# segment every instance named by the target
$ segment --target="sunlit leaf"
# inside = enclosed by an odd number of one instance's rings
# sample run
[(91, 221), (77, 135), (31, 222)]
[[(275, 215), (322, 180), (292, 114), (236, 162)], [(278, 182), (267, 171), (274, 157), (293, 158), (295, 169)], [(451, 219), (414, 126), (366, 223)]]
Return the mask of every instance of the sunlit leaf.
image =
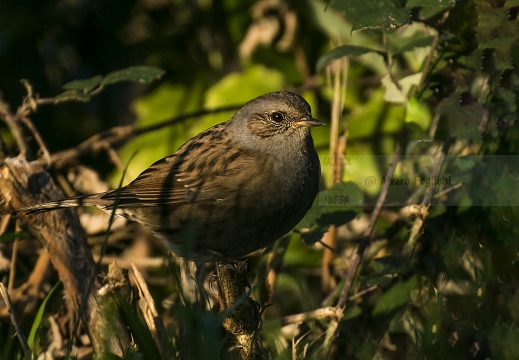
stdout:
[[(191, 93), (182, 85), (175, 85), (168, 83), (163, 83), (157, 87), (154, 91), (134, 101), (133, 106), (137, 119), (136, 127), (143, 127), (152, 125), (187, 112), (198, 110), (201, 105), (196, 105), (196, 101), (200, 98)], [(155, 161), (174, 152), (186, 141), (192, 136), (185, 124), (178, 124), (156, 131), (143, 134), (127, 143), (120, 151), (120, 155), (123, 162), (125, 162), (137, 151), (138, 153), (131, 165), (128, 178), (133, 179), (142, 171)], [(115, 185), (120, 177), (120, 174), (114, 174), (113, 179)]]
[(431, 46), (434, 38), (434, 36), (426, 36), (422, 37), (414, 38), (408, 41), (403, 42), (398, 48), (395, 52), (393, 52), (392, 56), (396, 56), (408, 51), (414, 50), (416, 48)]
[[(285, 85), (285, 78), (282, 72), (260, 65), (256, 65), (245, 68), (243, 71), (230, 73), (223, 77), (205, 92), (204, 108), (215, 108), (225, 106), (243, 104), (256, 97), (266, 93), (283, 90)], [(226, 121), (233, 115), (235, 111), (231, 111), (225, 113), (213, 114), (206, 117), (205, 120), (196, 126), (199, 131), (203, 130), (207, 123), (216, 123)]]
[(351, 45), (344, 45), (335, 48), (321, 56), (317, 62), (316, 67), (317, 71), (321, 71), (327, 64), (333, 60), (346, 56), (360, 56), (369, 53), (375, 53), (381, 55), (382, 57), (386, 56), (384, 52), (374, 49), (361, 46)]
[(409, 98), (406, 107), (407, 107), (406, 112), (405, 122), (410, 123), (415, 123), (424, 131), (428, 130), (431, 123), (431, 116), (429, 108), (425, 103), (419, 101), (415, 98)]
[(411, 87), (418, 84), (420, 80), (422, 75), (421, 73), (417, 73), (405, 77), (397, 81), (397, 83), (388, 75), (384, 76), (381, 81), (386, 90), (384, 97), (386, 101), (399, 104), (403, 104), (407, 102), (407, 96)]
[(27, 342), (29, 347), (30, 348), (37, 352), (38, 349), (33, 349), (33, 344), (34, 346), (37, 334), (40, 327), (47, 304), (49, 300), (57, 289), (61, 284), (61, 282), (57, 282), (54, 286), (49, 292), (41, 304), (36, 314), (36, 316), (33, 322)]
[(268, 68), (262, 65), (256, 65), (248, 67), (242, 71), (228, 74), (206, 92), (206, 96), (205, 107), (212, 108), (222, 106), (239, 104), (258, 96), (270, 92), (283, 90), (284, 77), (282, 73), (276, 70)]

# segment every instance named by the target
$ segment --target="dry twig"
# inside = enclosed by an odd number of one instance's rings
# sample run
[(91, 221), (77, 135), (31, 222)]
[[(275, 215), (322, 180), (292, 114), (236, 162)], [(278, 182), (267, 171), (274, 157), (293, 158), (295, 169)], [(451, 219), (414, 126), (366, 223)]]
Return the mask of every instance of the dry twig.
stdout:
[(24, 359), (31, 359), (31, 351), (28, 345), (24, 334), (18, 322), (14, 311), (13, 306), (6, 288), (5, 288), (4, 284), (0, 282), (0, 294), (4, 300), (13, 325), (15, 329), (16, 334), (21, 344), (22, 348), (24, 352)]
[[(356, 274), (365, 251), (371, 240), (372, 233), (388, 192), (389, 182), (385, 182), (382, 188), (370, 218), (369, 226), (366, 228), (358, 248), (353, 257), (350, 267), (346, 276), (345, 283), (341, 295), (337, 304), (337, 308), (344, 308), (349, 295), (355, 274)], [(397, 144), (391, 162), (386, 174), (386, 178), (390, 178), (393, 176), (398, 160), (400, 156), (401, 148), (400, 144)]]

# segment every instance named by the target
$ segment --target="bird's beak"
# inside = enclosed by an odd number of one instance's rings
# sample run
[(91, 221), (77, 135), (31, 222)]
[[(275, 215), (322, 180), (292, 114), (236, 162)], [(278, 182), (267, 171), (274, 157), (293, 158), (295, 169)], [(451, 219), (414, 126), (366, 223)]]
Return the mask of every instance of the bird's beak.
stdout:
[(296, 127), (308, 127), (321, 126), (325, 125), (325, 124), (315, 119), (310, 116), (305, 116), (294, 122), (293, 122), (291, 126)]

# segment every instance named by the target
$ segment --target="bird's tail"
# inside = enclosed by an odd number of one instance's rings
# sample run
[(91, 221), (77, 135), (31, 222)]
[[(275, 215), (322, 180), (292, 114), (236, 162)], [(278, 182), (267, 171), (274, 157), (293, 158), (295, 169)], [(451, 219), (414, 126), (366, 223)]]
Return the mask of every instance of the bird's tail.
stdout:
[(113, 204), (113, 200), (108, 200), (102, 199), (102, 196), (106, 195), (106, 193), (102, 193), (100, 194), (84, 195), (58, 200), (50, 201), (25, 207), (18, 210), (27, 214), (35, 214), (59, 209), (66, 208), (84, 206), (94, 206), (105, 210), (109, 208)]

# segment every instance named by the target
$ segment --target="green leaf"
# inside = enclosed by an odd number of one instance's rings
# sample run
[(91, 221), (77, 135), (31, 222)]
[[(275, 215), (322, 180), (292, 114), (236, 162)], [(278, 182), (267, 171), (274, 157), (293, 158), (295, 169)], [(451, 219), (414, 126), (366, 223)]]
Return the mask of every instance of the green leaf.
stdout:
[(360, 188), (354, 182), (339, 182), (339, 183), (326, 190), (319, 193), (317, 198), (321, 208), (321, 223), (340, 225), (342, 220), (338, 219), (336, 222), (328, 223), (322, 219), (323, 216), (330, 214), (334, 215), (343, 212), (351, 212), (349, 211), (357, 212), (364, 202), (364, 195)]
[(414, 50), (416, 48), (431, 46), (434, 39), (434, 36), (424, 36), (426, 37), (421, 37), (410, 39), (412, 40), (404, 41), (403, 44), (393, 53), (393, 57), (394, 57), (408, 51)]
[(102, 76), (97, 76), (87, 79), (80, 80), (76, 80), (66, 83), (63, 87), (64, 89), (69, 90), (79, 90), (85, 92), (83, 93), (87, 93), (91, 91), (97, 87), (101, 84)]
[(381, 296), (375, 305), (373, 309), (373, 316), (387, 314), (406, 306), (409, 300), (409, 297), (412, 291), (418, 288), (419, 284), (416, 274), (406, 281), (398, 282), (394, 285), (385, 293)]
[(475, 140), (480, 138), (480, 134), (478, 128), (485, 113), (485, 110), (483, 106), (475, 101), (464, 104), (462, 99), (465, 95), (462, 93), (454, 93), (454, 94), (442, 100), (437, 108), (438, 113), (447, 120), (450, 132), (450, 136), (460, 139), (468, 139)]
[(354, 306), (349, 306), (347, 307), (341, 320), (344, 321), (360, 316), (362, 313), (362, 308), (356, 305)]
[(266, 93), (274, 91), (282, 90), (285, 80), (283, 73), (279, 71), (260, 65), (255, 65), (246, 68), (243, 71), (231, 73), (220, 79), (220, 81), (207, 90), (206, 96), (205, 107), (209, 108), (232, 105), (243, 103), (253, 98)]
[[(123, 320), (127, 325), (138, 348), (140, 353), (142, 353), (146, 359), (159, 359), (160, 357), (157, 345), (153, 340), (153, 337), (149, 328), (145, 325), (143, 320), (133, 308), (131, 304), (126, 297), (117, 295), (110, 299), (111, 304), (104, 299), (105, 303), (101, 303), (103, 314), (106, 317), (110, 316), (114, 310), (118, 310)], [(139, 354), (137, 358), (141, 358)], [(109, 319), (105, 319), (107, 322)]]
[(405, 274), (409, 274), (412, 270), (412, 266), (405, 258), (398, 256), (393, 256), (389, 255), (391, 256), (387, 256), (375, 259), (370, 265), (377, 274), (382, 275)]
[(90, 101), (91, 97), (90, 95), (81, 91), (77, 90), (66, 90), (66, 91), (62, 93), (57, 95), (54, 99), (54, 104), (57, 104), (70, 101), (84, 102), (85, 103), (89, 101)]
[(493, 56), (496, 68), (500, 70), (511, 68), (513, 67), (511, 52), (512, 47), (518, 43), (519, 39), (519, 21), (509, 19), (509, 9), (506, 7), (510, 7), (513, 2), (509, 1), (505, 2), (506, 6), (500, 7), (492, 6), (491, 2), (477, 1), (476, 4), (478, 8), (478, 21), (476, 29), (477, 35), (479, 42), (478, 47), (481, 49), (494, 49)]
[(305, 216), (295, 228), (301, 232), (302, 239), (308, 244), (313, 244), (321, 239), (323, 235), (328, 229), (332, 225), (340, 226), (352, 220), (362, 211), (362, 207), (364, 200), (364, 194), (360, 188), (354, 183), (350, 182), (340, 182), (331, 188), (319, 193), (312, 207)]
[[(255, 65), (246, 68), (242, 71), (228, 74), (206, 91), (204, 106), (206, 108), (213, 108), (232, 105), (240, 105), (260, 95), (270, 92), (282, 90), (286, 82), (286, 80), (282, 72), (267, 67), (262, 65)], [(205, 120), (197, 125), (198, 131), (206, 130), (208, 122), (212, 124), (228, 120), (232, 116), (234, 112), (213, 114), (205, 117)]]
[(129, 81), (143, 83), (149, 83), (159, 79), (165, 74), (164, 70), (160, 68), (151, 66), (133, 66), (125, 69), (112, 72), (108, 74), (102, 79), (101, 84), (104, 85), (108, 85), (124, 81)]
[[(50, 291), (45, 298), (39, 308), (31, 328), (29, 336), (27, 340), (29, 348), (33, 349), (33, 352), (39, 350), (36, 348), (32, 348), (35, 343), (36, 336), (42, 320), (45, 310), (47, 304), (49, 300), (62, 282), (58, 282)], [(37, 353), (34, 354), (37, 355)]]
[[(111, 353), (105, 353), (101, 355), (104, 360), (124, 360), (127, 358), (123, 358), (115, 354)], [(134, 358), (130, 355), (128, 355), (128, 359)]]
[(384, 100), (394, 103), (398, 104), (402, 104), (407, 102), (407, 95), (411, 87), (418, 85), (420, 80), (422, 76), (422, 73), (417, 73), (405, 77), (397, 81), (399, 86), (398, 88), (389, 75), (384, 76), (381, 80), (382, 84), (385, 88)]
[(406, 4), (406, 8), (420, 8), (420, 19), (427, 19), (437, 15), (451, 8), (455, 5), (455, 1), (435, 0), (408, 0)]
[(370, 276), (363, 276), (361, 279), (362, 285), (366, 287), (369, 287), (373, 285), (377, 285), (380, 287), (385, 288), (389, 288), (394, 281), (393, 277), (392, 276), (384, 275), (372, 275)]
[(472, 169), (476, 166), (476, 158), (472, 156), (462, 156), (460, 157), (456, 157), (455, 159), (455, 163), (458, 168), (463, 171), (468, 171)]
[(25, 231), (20, 231), (22, 232), (7, 232), (1, 235), (0, 236), (0, 244), (5, 244), (12, 243), (16, 240), (19, 239), (23, 239), (29, 236), (29, 232)]
[(495, 359), (519, 359), (519, 332), (517, 329), (516, 325), (512, 326), (498, 322), (491, 329), (488, 334), (489, 344), (491, 348), (492, 354)]
[(366, 28), (379, 28), (388, 29), (395, 28), (410, 22), (410, 9), (405, 7), (397, 7), (392, 1), (388, 0), (367, 1), (365, 0), (333, 0), (330, 4), (336, 8), (344, 12), (354, 23), (352, 28), (352, 32)]
[(428, 130), (431, 123), (431, 115), (428, 106), (423, 102), (418, 101), (416, 98), (409, 98), (407, 104), (406, 108), (406, 112), (405, 123), (415, 123), (424, 131)]
[[(200, 94), (179, 84), (172, 84), (168, 82), (161, 82), (154, 90), (134, 101), (132, 106), (136, 116), (136, 126), (144, 127), (153, 125), (182, 114), (197, 110), (201, 108), (198, 102), (201, 96)], [(189, 122), (174, 125), (161, 130), (142, 134), (126, 143), (119, 152), (122, 161), (126, 162), (137, 150), (139, 152), (133, 161), (128, 172), (130, 178), (134, 178), (151, 164), (157, 160), (174, 152), (186, 141), (196, 133), (190, 131), (188, 126)], [(112, 184), (116, 186), (120, 173), (113, 173), (111, 180)]]
[(317, 62), (316, 67), (317, 71), (322, 70), (327, 64), (333, 60), (346, 56), (360, 56), (369, 53), (375, 53), (385, 57), (385, 53), (381, 51), (361, 46), (351, 45), (344, 45), (336, 48), (326, 53), (319, 58)]

